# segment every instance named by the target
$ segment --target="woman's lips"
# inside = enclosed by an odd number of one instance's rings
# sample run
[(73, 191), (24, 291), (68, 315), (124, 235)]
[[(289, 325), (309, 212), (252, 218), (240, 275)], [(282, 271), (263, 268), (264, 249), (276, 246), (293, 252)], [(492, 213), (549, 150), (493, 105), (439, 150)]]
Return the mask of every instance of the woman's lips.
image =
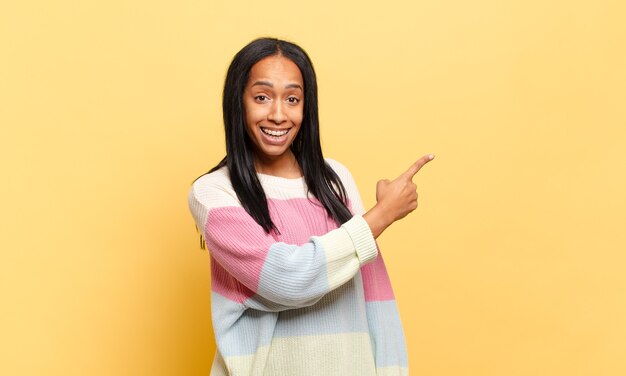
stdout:
[(289, 132), (291, 128), (286, 129), (274, 130), (270, 128), (261, 127), (262, 132), (271, 136), (278, 137), (288, 133)]
[(260, 127), (262, 136), (265, 142), (265, 143), (278, 146), (281, 146), (285, 144), (287, 140), (287, 136), (292, 128), (278, 130), (274, 130), (270, 128)]

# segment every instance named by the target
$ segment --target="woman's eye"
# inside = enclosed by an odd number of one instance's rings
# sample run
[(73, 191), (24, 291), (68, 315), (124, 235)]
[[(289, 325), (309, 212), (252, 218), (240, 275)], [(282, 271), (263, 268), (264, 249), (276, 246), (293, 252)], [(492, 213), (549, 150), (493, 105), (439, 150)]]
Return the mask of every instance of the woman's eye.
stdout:
[(296, 97), (290, 97), (287, 99), (289, 103), (293, 104), (297, 104), (300, 100)]
[(254, 97), (255, 99), (256, 100), (262, 102), (268, 100), (268, 97), (264, 95), (258, 95)]

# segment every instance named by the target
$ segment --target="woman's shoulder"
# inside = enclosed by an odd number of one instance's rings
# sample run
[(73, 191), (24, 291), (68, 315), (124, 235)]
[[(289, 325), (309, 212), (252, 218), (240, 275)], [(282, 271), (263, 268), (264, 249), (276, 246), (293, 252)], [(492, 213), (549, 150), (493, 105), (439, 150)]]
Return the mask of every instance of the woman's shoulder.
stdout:
[(333, 169), (340, 179), (343, 184), (347, 194), (348, 198), (352, 201), (355, 206), (354, 208), (358, 214), (363, 212), (363, 210), (360, 195), (357, 185), (351, 173), (347, 167), (341, 163), (333, 159), (329, 158), (325, 158), (325, 159), (329, 166)]
[(223, 166), (223, 167), (211, 172), (206, 173), (197, 178), (193, 183), (192, 186), (196, 187), (205, 186), (224, 186), (232, 189), (232, 185), (231, 185), (227, 166)]
[(347, 167), (345, 165), (338, 161), (332, 158), (325, 157), (324, 159), (327, 164), (337, 173), (341, 172), (348, 171)]
[(326, 163), (327, 163), (340, 178), (344, 183), (345, 185), (346, 180), (352, 181), (354, 179), (353, 178), (350, 172), (346, 166), (338, 161), (334, 159), (330, 158), (325, 158)]
[(224, 206), (239, 206), (239, 202), (230, 180), (227, 165), (219, 169), (201, 176), (193, 182), (189, 192), (189, 201), (199, 203), (208, 208)]

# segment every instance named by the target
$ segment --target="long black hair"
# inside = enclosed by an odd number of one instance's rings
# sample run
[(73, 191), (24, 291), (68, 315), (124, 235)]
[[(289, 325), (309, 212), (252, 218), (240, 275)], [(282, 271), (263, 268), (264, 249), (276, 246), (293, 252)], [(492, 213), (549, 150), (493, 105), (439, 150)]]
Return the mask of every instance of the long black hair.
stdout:
[(308, 190), (324, 207), (329, 217), (341, 225), (353, 216), (347, 208), (347, 197), (345, 189), (339, 177), (325, 161), (322, 153), (320, 139), (316, 75), (311, 60), (302, 48), (293, 43), (273, 38), (259, 38), (248, 44), (235, 55), (228, 69), (223, 94), (223, 114), (226, 143), (226, 155), (220, 163), (211, 169), (210, 173), (227, 165), (231, 183), (243, 207), (268, 234), (273, 230), (280, 233), (271, 219), (265, 193), (256, 173), (254, 162), (254, 151), (252, 143), (246, 131), (246, 122), (243, 95), (252, 66), (264, 58), (271, 56), (282, 56), (294, 62), (299, 68), (304, 80), (304, 110), (301, 128), (290, 147), (303, 173)]

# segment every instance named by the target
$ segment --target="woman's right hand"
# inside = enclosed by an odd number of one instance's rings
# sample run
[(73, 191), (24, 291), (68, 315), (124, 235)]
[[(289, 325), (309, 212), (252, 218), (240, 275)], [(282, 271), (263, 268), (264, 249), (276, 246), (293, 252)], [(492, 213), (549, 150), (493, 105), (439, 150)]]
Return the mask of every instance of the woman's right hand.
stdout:
[(423, 166), (435, 157), (429, 154), (422, 157), (409, 167), (409, 169), (393, 180), (382, 180), (378, 181), (376, 194), (377, 204), (365, 214), (363, 217), (369, 225), (375, 239), (390, 225), (394, 222), (404, 217), (417, 208), (417, 197), (416, 186), (413, 182), (412, 179)]

